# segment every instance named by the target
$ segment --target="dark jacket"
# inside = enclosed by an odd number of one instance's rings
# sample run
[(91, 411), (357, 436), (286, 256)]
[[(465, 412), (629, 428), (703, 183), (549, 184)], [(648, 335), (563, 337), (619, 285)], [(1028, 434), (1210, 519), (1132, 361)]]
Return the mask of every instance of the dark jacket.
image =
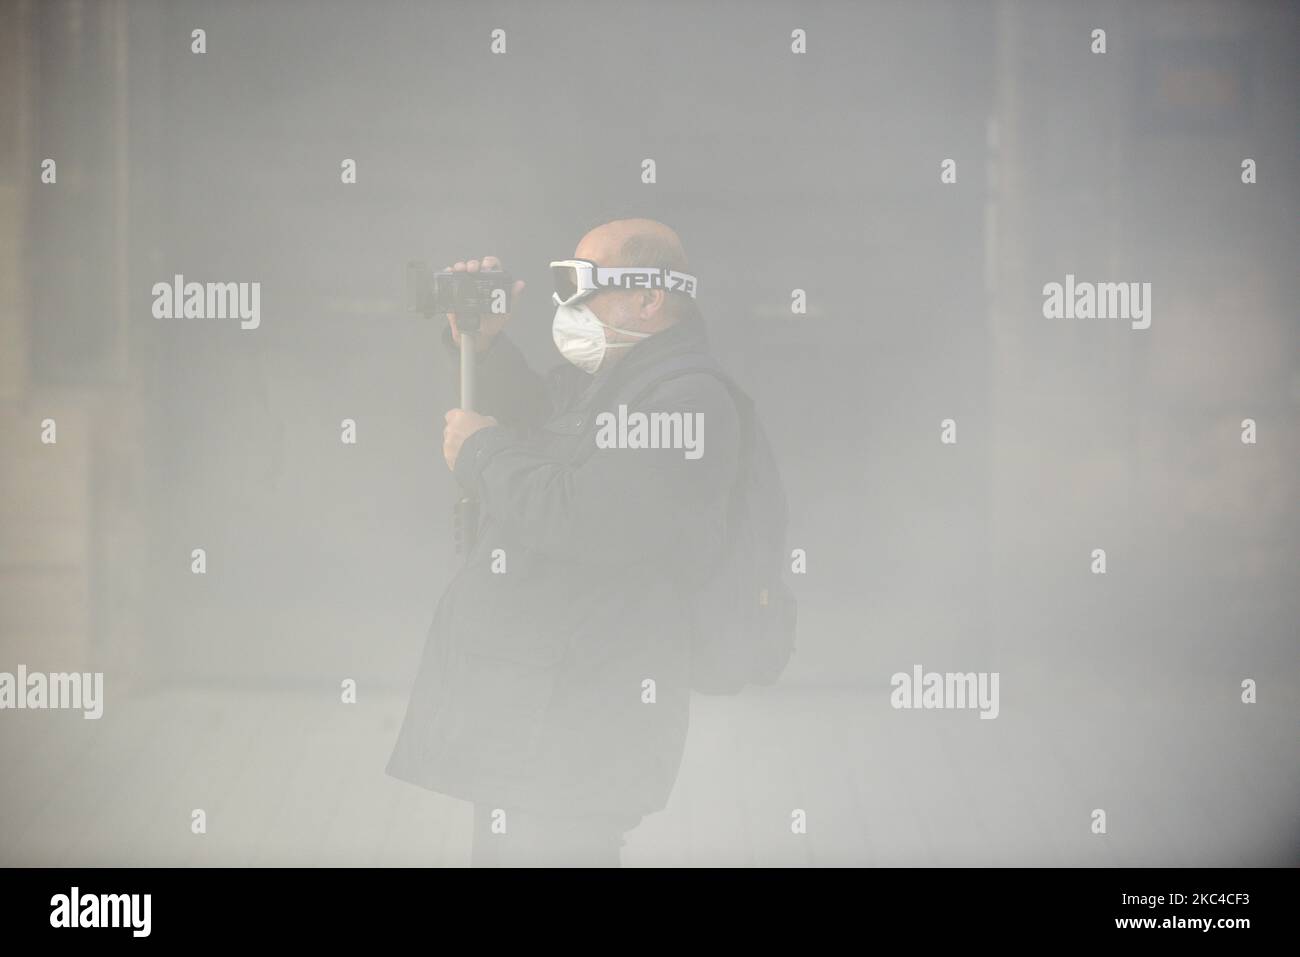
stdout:
[[(680, 764), (689, 716), (689, 631), (678, 585), (717, 560), (726, 497), (735, 478), (739, 442), (737, 413), (725, 386), (709, 374), (687, 374), (663, 383), (630, 411), (703, 413), (703, 455), (689, 460), (681, 449), (597, 448), (590, 426), (601, 411), (618, 412), (618, 387), (642, 368), (680, 353), (708, 351), (702, 319), (688, 318), (630, 348), (626, 357), (591, 376), (565, 362), (543, 379), (504, 335), (479, 359), (478, 409), (501, 423), (476, 432), (462, 446), (453, 472), (458, 483), (481, 501), (479, 542), (438, 603), (401, 730), (387, 768), (389, 775), (456, 797), (500, 807), (530, 808), (545, 813), (607, 813), (625, 818), (629, 825), (666, 804)], [(581, 465), (567, 464), (579, 441), (594, 449)], [(643, 703), (643, 680), (655, 681), (655, 703)]]

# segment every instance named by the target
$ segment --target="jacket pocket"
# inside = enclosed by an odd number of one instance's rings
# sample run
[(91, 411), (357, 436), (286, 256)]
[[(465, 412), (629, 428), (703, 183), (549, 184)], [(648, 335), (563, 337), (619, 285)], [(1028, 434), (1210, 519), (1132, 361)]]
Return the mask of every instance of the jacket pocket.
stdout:
[(562, 658), (569, 643), (565, 625), (566, 596), (560, 593), (561, 584), (528, 560), (533, 556), (522, 554), (517, 546), (507, 547), (508, 559), (513, 562), (507, 574), (494, 574), (486, 564), (464, 577), (457, 603), (455, 646), (461, 653), (509, 660), (540, 667), (555, 665)]
[(561, 413), (553, 417), (541, 427), (547, 446), (547, 454), (565, 462), (573, 462), (580, 457), (579, 452), (587, 436), (589, 418), (587, 412), (580, 410)]

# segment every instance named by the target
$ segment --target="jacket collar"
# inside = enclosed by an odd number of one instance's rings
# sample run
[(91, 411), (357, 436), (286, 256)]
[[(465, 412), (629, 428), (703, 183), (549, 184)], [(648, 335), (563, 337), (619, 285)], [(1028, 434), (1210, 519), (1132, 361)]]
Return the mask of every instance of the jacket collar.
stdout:
[(688, 315), (666, 329), (637, 343), (622, 360), (597, 371), (592, 384), (593, 392), (602, 390), (606, 384), (615, 381), (628, 381), (641, 370), (666, 358), (684, 353), (708, 351), (708, 339), (704, 321), (697, 315)]

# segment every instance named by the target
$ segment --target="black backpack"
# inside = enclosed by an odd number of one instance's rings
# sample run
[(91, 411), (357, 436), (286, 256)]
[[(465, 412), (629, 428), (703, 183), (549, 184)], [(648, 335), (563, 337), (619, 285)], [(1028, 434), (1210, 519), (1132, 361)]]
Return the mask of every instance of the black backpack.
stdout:
[(784, 577), (790, 555), (786, 548), (788, 513), (784, 487), (769, 443), (751, 398), (725, 373), (712, 356), (701, 352), (676, 355), (646, 368), (615, 389), (630, 409), (662, 382), (687, 374), (706, 372), (723, 382), (735, 402), (741, 429), (741, 443), (736, 482), (729, 497), (724, 552), (714, 573), (704, 580), (679, 581), (680, 593), (689, 606), (692, 626), (692, 689), (703, 694), (736, 694), (748, 684), (768, 685), (774, 683), (784, 670), (795, 648), (797, 602)]

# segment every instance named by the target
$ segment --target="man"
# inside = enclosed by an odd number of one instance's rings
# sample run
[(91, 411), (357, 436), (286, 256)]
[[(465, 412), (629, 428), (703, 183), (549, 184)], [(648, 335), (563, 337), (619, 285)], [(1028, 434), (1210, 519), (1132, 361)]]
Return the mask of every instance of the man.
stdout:
[[(689, 714), (689, 626), (682, 588), (718, 559), (726, 500), (735, 479), (740, 443), (738, 414), (724, 383), (704, 372), (682, 373), (653, 386), (639, 398), (620, 389), (674, 357), (707, 351), (707, 336), (694, 302), (695, 284), (678, 236), (662, 223), (634, 218), (607, 223), (584, 235), (568, 265), (556, 265), (554, 339), (565, 361), (545, 379), (535, 374), (501, 330), (509, 317), (484, 315), (477, 341), (479, 410), (452, 409), (445, 416), (443, 453), (458, 483), (481, 503), (478, 543), (439, 602), (388, 774), (475, 803), (473, 864), (617, 866), (624, 833), (667, 802), (680, 765)], [(680, 448), (635, 448), (596, 442), (591, 424), (623, 403), (638, 411), (697, 416), (699, 453), (688, 455)], [(494, 256), (453, 266), (469, 272), (502, 268)], [(450, 354), (460, 339), (454, 315), (443, 337)]]

